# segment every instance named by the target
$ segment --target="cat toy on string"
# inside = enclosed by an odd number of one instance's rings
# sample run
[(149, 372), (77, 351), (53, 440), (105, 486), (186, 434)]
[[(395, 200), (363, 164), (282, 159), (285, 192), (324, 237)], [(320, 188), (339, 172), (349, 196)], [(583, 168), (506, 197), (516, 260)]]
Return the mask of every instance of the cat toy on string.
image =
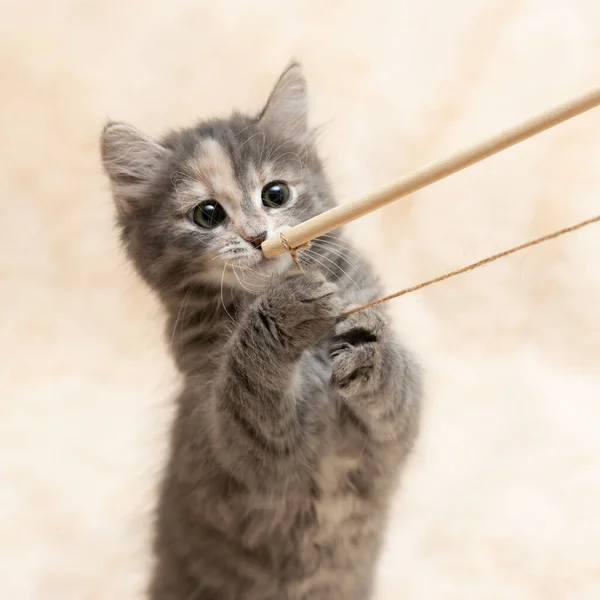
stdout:
[[(297, 254), (309, 245), (310, 241), (403, 197), (433, 184), (447, 177), (600, 105), (600, 84), (588, 91), (501, 133), (471, 147), (460, 151), (448, 158), (424, 167), (361, 199), (337, 206), (289, 229), (277, 236), (268, 239), (260, 246), (266, 258), (271, 258), (289, 251), (297, 267), (301, 270)], [(461, 268), (349, 310), (343, 315), (349, 315), (472, 270), (524, 249), (561, 236), (600, 221), (600, 214), (576, 224), (524, 243)]]

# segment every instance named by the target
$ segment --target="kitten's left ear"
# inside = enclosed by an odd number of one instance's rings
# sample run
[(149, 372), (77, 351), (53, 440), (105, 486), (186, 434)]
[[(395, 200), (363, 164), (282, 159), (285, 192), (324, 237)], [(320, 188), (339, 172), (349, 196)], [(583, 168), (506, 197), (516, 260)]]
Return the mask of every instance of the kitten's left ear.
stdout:
[(278, 132), (282, 132), (294, 138), (305, 138), (308, 133), (308, 92), (307, 85), (300, 63), (293, 62), (284, 71), (275, 85), (263, 110), (260, 115), (260, 122)]

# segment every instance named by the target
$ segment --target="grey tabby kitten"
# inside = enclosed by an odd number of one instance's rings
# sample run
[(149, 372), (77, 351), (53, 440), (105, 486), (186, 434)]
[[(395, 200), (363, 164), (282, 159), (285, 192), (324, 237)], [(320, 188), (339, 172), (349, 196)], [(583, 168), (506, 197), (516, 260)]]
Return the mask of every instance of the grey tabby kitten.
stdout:
[(380, 293), (363, 259), (336, 235), (325, 236), (300, 253), (306, 273), (299, 273), (288, 255), (269, 260), (261, 254), (261, 241), (335, 205), (314, 145), (314, 136), (307, 124), (307, 88), (300, 66), (294, 63), (281, 75), (260, 115), (207, 121), (155, 141), (128, 125), (109, 122), (102, 133), (102, 158), (112, 186), (122, 237), (128, 255), (145, 281), (155, 290), (167, 310), (170, 348), (184, 381), (172, 435), (170, 460), (162, 487), (155, 542), (156, 566), (150, 591), (152, 600), (363, 600), (371, 597), (373, 578), (391, 496), (401, 466), (414, 441), (418, 423), (420, 395), (419, 369), (397, 340), (381, 307), (340, 319), (343, 308), (377, 297)]

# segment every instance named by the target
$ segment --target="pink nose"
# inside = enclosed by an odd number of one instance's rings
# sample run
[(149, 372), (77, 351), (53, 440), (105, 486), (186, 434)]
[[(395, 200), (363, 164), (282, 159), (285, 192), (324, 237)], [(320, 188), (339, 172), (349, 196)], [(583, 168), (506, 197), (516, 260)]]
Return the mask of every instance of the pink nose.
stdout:
[(244, 235), (242, 236), (244, 240), (253, 245), (257, 249), (261, 247), (262, 243), (266, 240), (267, 236), (267, 232), (265, 231), (255, 236), (248, 236)]

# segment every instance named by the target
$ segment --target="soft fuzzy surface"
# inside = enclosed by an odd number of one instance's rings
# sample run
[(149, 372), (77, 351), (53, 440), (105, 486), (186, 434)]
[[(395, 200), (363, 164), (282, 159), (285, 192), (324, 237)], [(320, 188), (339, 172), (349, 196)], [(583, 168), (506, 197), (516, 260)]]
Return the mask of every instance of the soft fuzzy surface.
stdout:
[[(390, 0), (331, 2), (136, 0), (121, 2), (7, 0), (2, 4), (0, 30), (0, 247), (2, 331), (0, 338), (0, 597), (9, 600), (133, 600), (141, 598), (149, 567), (148, 544), (156, 481), (164, 456), (175, 378), (162, 339), (162, 315), (152, 298), (123, 262), (112, 224), (112, 206), (98, 158), (98, 134), (105, 118), (125, 119), (152, 133), (237, 107), (256, 110), (292, 54), (303, 60), (312, 91), (314, 123), (328, 123), (321, 145), (341, 201), (356, 197), (416, 167), (538, 111), (594, 83), (599, 78), (600, 4), (597, 0)], [(597, 226), (392, 303), (398, 327), (427, 368), (427, 405), (422, 436), (398, 496), (381, 570), (378, 600), (450, 599), (600, 599), (600, 230)], [(376, 260), (390, 292), (600, 212), (600, 111), (590, 113), (359, 222), (347, 232)]]

